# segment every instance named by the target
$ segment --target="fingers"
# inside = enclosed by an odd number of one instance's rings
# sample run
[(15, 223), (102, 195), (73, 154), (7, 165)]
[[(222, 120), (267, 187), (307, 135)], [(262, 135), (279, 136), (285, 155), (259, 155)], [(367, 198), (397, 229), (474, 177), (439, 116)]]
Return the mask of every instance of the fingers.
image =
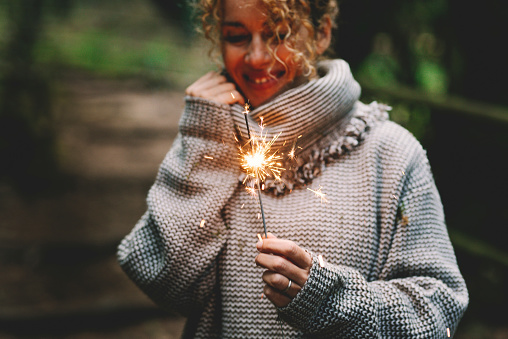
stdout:
[[(292, 262), (285, 258), (281, 256), (264, 253), (260, 253), (256, 258), (256, 264), (268, 270), (279, 274), (290, 279), (294, 282), (296, 282), (299, 286), (303, 286), (308, 278), (310, 270), (303, 269), (297, 266)], [(286, 279), (286, 283), (288, 282)]]
[(234, 90), (226, 90), (222, 92), (216, 94), (212, 97), (209, 99), (220, 103), (229, 104), (239, 103), (240, 105), (244, 105), (245, 101), (243, 97), (236, 89), (232, 89)]
[[(186, 95), (196, 96), (198, 95), (195, 95), (199, 93), (201, 88), (206, 87), (204, 88), (209, 87), (213, 84), (219, 82), (217, 81), (221, 81), (220, 75), (213, 71), (210, 71), (203, 76), (197, 80), (186, 89), (185, 92)], [(223, 78), (222, 82), (226, 81), (225, 77), (221, 77)], [(215, 82), (214, 80), (215, 77)]]
[(264, 290), (264, 294), (272, 303), (278, 307), (285, 307), (297, 295), (304, 285), (309, 277), (312, 260), (310, 254), (291, 241), (279, 239), (269, 232), (267, 237), (262, 239), (257, 243), (257, 247), (260, 252), (256, 258), (256, 264), (267, 269), (263, 273), (262, 278), (265, 284)]
[(186, 89), (185, 94), (191, 96), (199, 97), (224, 104), (229, 104), (238, 103), (243, 105), (245, 101), (243, 97), (236, 89), (235, 84), (227, 81), (226, 77), (215, 72), (211, 71), (206, 74), (192, 84)]
[(277, 237), (273, 234), (270, 232), (268, 232), (267, 235), (268, 235), (268, 239), (277, 239)]
[(290, 297), (291, 299), (295, 297), (301, 289), (300, 285), (293, 281), (290, 282), (289, 278), (277, 273), (270, 271), (265, 271), (262, 276), (263, 281), (268, 285), (280, 293)]
[(271, 237), (269, 233), (268, 239), (264, 239), (264, 240), (257, 243), (257, 247), (258, 251), (262, 253), (273, 254), (285, 257), (299, 267), (309, 271), (312, 264), (312, 259), (309, 253), (307, 252), (292, 241), (287, 240), (283, 239), (277, 239), (275, 236)]

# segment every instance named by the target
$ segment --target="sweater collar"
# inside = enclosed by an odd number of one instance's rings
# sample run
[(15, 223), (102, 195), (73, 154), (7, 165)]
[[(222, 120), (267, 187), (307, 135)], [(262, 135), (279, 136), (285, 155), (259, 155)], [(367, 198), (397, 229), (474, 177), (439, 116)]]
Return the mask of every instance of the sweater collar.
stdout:
[[(288, 151), (292, 147), (296, 147), (297, 154), (304, 151), (324, 135), (335, 129), (345, 120), (360, 96), (360, 87), (353, 77), (348, 64), (342, 60), (328, 60), (317, 63), (317, 71), (319, 77), (295, 88), (286, 91), (272, 100), (254, 109), (247, 117), (251, 131), (259, 135), (261, 131), (260, 124), (264, 126), (262, 133), (269, 140), (281, 133), (273, 145), (273, 149), (278, 149), (282, 152)], [(248, 134), (245, 119), (243, 107), (235, 104), (232, 108), (233, 118), (239, 134), (246, 139)]]
[[(342, 60), (329, 60), (318, 63), (318, 73), (320, 77), (296, 88), (289, 90), (267, 103), (253, 110), (247, 117), (251, 131), (259, 135), (261, 131), (259, 125), (263, 116), (262, 134), (268, 141), (280, 133), (271, 150), (278, 150), (285, 158), (281, 167), (285, 168), (280, 181), (269, 177), (264, 182), (265, 190), (277, 195), (286, 193), (296, 188), (307, 185), (325, 169), (326, 165), (358, 146), (370, 128), (379, 121), (387, 120), (390, 107), (376, 102), (366, 105), (358, 101), (361, 92), (359, 84), (354, 80), (348, 64)], [(243, 106), (233, 104), (231, 111), (238, 134), (245, 144), (248, 135)], [(255, 181), (243, 174), (238, 179), (250, 187), (255, 188)], [(290, 159), (286, 156), (291, 148), (295, 149), (296, 157)]]

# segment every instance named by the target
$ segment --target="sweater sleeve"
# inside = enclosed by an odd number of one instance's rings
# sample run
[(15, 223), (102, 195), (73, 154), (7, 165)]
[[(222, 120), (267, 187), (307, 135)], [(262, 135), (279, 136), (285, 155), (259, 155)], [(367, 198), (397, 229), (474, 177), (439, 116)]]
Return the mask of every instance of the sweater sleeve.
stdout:
[(405, 176), (400, 193), (391, 239), (383, 255), (385, 261), (378, 275), (370, 281), (354, 268), (326, 262), (322, 268), (315, 256), (309, 278), (297, 296), (286, 307), (278, 309), (281, 316), (289, 324), (299, 329), (309, 337), (324, 338), (446, 338), (454, 333), (468, 303), (468, 295), (465, 283), (458, 268), (454, 252), (446, 229), (442, 204), (424, 151), (419, 151), (405, 170)]
[(234, 139), (234, 128), (229, 106), (194, 97), (187, 97), (185, 108), (180, 121), (178, 135), (161, 165), (154, 184), (150, 190), (147, 199), (147, 211), (119, 246), (117, 255), (119, 263), (128, 276), (155, 302), (165, 309), (171, 309), (186, 315), (193, 310), (202, 308), (210, 297), (217, 280), (216, 272), (218, 256), (225, 244), (228, 229), (223, 220), (222, 210), (238, 183), (239, 167), (237, 163), (236, 145)]

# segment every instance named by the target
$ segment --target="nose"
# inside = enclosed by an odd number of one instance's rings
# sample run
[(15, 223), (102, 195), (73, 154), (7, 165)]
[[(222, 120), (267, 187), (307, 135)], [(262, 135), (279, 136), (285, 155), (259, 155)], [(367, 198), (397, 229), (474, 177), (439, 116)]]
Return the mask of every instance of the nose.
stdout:
[(268, 48), (263, 38), (259, 35), (254, 35), (249, 45), (249, 47), (245, 56), (245, 63), (254, 68), (262, 68), (268, 65), (271, 61), (271, 57)]

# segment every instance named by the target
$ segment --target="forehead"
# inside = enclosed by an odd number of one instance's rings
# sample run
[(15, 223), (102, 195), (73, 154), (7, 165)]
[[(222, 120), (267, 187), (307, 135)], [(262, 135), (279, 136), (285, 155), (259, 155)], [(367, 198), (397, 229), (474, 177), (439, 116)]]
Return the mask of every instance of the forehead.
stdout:
[(229, 22), (260, 21), (264, 22), (266, 19), (266, 14), (263, 8), (262, 4), (260, 0), (223, 0), (223, 22)]

